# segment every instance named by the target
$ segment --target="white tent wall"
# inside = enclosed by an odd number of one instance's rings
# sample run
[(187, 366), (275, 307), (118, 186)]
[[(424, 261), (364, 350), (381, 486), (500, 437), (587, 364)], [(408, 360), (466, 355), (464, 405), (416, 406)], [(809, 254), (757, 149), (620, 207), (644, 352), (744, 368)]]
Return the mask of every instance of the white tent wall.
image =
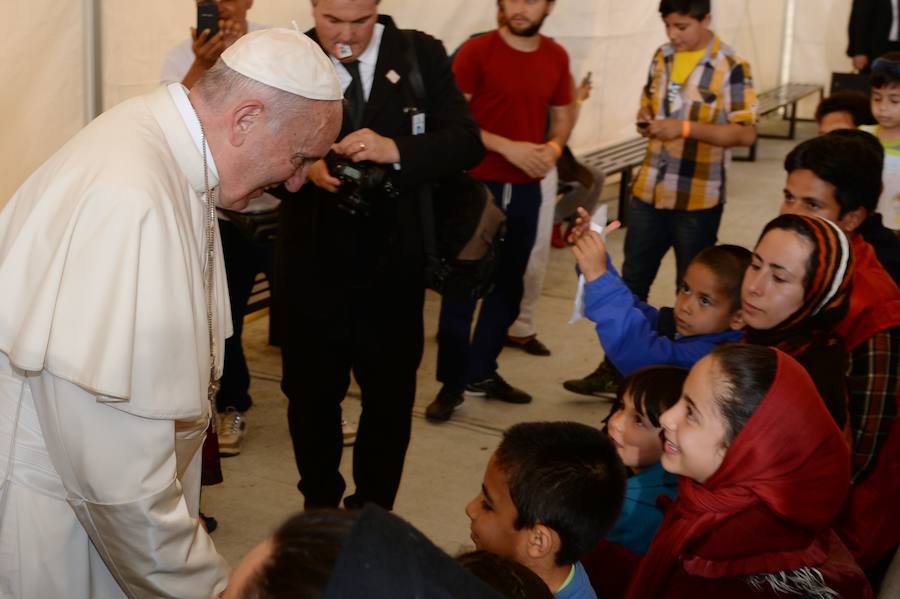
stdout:
[[(0, 0), (7, 16), (3, 38), (3, 80), (15, 82), (15, 93), (3, 93), (0, 106), (16, 118), (5, 128), (0, 147), (4, 167), (0, 179), (0, 207), (29, 174), (84, 123), (85, 85), (84, 34), (85, 6), (100, 1), (102, 34), (102, 105), (104, 109), (155, 87), (167, 50), (186, 38), (195, 19), (194, 0), (159, 0), (151, 3), (128, 0), (85, 0), (78, 2)], [(666, 38), (657, 10), (659, 0), (559, 0), (543, 31), (567, 47), (576, 79), (591, 70), (595, 93), (583, 108), (581, 120), (572, 140), (573, 148), (579, 153), (633, 136), (634, 117), (652, 53)], [(714, 0), (713, 27), (751, 63), (758, 91), (777, 85), (782, 68), (782, 52), (786, 42), (792, 47), (790, 77), (794, 80), (827, 82), (831, 70), (845, 70), (846, 22), (850, 0)], [(421, 29), (443, 40), (450, 52), (472, 33), (495, 27), (495, 4), (493, 0), (382, 0), (381, 12), (392, 15), (400, 27)], [(303, 30), (312, 25), (309, 0), (256, 0), (249, 17), (256, 22), (288, 27), (294, 19)], [(792, 30), (786, 35), (785, 17), (791, 4), (795, 10)]]
[[(848, 43), (847, 32), (851, 4), (851, 0), (787, 0), (793, 4), (793, 35), (791, 40), (790, 67), (791, 79), (800, 82), (818, 83), (824, 85), (827, 92), (832, 72), (852, 72), (851, 60), (845, 55)], [(808, 101), (802, 108), (802, 116), (809, 116), (815, 109), (815, 101)]]
[(3, 17), (0, 27), (0, 72), (5, 89), (0, 96), (0, 113), (6, 116), (0, 143), (0, 208), (35, 168), (83, 126), (85, 110), (84, 67), (84, 14), (80, 2), (61, 2), (57, 0), (0, 0)]

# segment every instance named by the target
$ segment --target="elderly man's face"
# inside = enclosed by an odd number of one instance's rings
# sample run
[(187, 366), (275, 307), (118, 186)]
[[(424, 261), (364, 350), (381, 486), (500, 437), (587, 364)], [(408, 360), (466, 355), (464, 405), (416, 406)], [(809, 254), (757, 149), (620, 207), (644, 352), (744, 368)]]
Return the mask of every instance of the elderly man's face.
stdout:
[(342, 112), (341, 102), (310, 101), (310, 106), (298, 116), (282, 125), (279, 131), (273, 132), (265, 118), (256, 121), (245, 142), (234, 150), (236, 157), (230, 168), (221, 170), (220, 191), (218, 204), (224, 209), (241, 210), (246, 207), (250, 200), (263, 194), (266, 190), (282, 184), (291, 192), (297, 191), (305, 181), (309, 167), (326, 154), (340, 131)]
[(312, 6), (316, 32), (322, 46), (328, 53), (342, 61), (357, 60), (369, 45), (378, 16), (376, 0), (319, 0)]

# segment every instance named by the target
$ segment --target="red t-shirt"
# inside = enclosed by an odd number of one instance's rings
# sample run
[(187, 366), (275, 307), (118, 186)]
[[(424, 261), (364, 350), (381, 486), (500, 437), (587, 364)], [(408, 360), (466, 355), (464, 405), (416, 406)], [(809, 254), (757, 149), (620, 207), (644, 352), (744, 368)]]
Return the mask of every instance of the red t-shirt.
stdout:
[[(463, 93), (472, 95), (470, 106), (476, 121), (483, 130), (514, 140), (541, 143), (546, 141), (548, 111), (551, 106), (564, 106), (572, 103), (572, 87), (568, 56), (564, 48), (549, 38), (541, 35), (539, 48), (532, 52), (522, 52), (511, 47), (503, 40), (498, 31), (493, 31), (467, 41), (460, 49), (453, 63), (453, 69), (459, 87)], [(488, 151), (482, 162), (469, 173), (476, 178), (511, 183), (525, 183), (536, 181), (497, 153)]]

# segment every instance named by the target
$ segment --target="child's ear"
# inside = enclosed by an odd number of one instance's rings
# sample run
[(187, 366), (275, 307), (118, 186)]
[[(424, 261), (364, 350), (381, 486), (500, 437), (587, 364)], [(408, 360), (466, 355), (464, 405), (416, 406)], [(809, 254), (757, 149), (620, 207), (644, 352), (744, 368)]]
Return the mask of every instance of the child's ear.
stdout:
[(742, 309), (739, 309), (732, 313), (730, 320), (730, 328), (733, 330), (742, 330), (746, 325), (743, 319)]
[(560, 543), (558, 534), (552, 529), (538, 522), (529, 532), (528, 541), (526, 550), (530, 558), (534, 560), (541, 560), (549, 558), (554, 559), (559, 549)]

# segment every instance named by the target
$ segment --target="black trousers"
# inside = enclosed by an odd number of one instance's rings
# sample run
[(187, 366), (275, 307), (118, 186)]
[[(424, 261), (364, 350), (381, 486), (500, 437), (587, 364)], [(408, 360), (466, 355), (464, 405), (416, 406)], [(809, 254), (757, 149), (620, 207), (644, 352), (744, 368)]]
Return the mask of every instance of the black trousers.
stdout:
[(221, 236), (234, 335), (226, 340), (224, 348), (224, 364), (220, 387), (216, 397), (217, 409), (220, 412), (231, 406), (241, 412), (249, 409), (252, 403), (249, 393), (250, 375), (241, 341), (244, 314), (258, 273), (263, 271), (269, 282), (270, 288), (274, 288), (275, 243), (271, 241), (263, 242), (254, 242), (244, 237), (233, 223), (220, 219), (218, 223)]
[(287, 281), (278, 289), (283, 323), (282, 347), (283, 373), (282, 389), (289, 399), (288, 418), (297, 467), (301, 478), (297, 488), (304, 494), (306, 508), (338, 506), (347, 485), (338, 470), (342, 455), (341, 404), (349, 387), (351, 371), (361, 388), (362, 411), (353, 453), (354, 503), (373, 502), (387, 509), (392, 509), (399, 486), (411, 428), (411, 413), (415, 398), (416, 376), (423, 350), (423, 316), (424, 290), (420, 276), (406, 279), (387, 276), (374, 283), (356, 288), (328, 289), (323, 283), (299, 278)]

